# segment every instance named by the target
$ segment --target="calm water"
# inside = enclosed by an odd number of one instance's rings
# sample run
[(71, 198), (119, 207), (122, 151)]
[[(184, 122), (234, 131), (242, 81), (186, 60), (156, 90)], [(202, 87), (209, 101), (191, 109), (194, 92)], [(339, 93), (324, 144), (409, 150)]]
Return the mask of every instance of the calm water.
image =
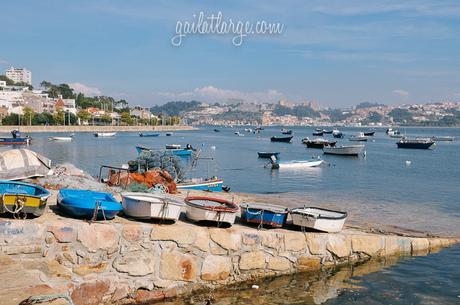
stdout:
[[(270, 143), (269, 136), (279, 134), (279, 128), (267, 128), (258, 135), (246, 133), (244, 137), (234, 136), (234, 129), (222, 128), (220, 133), (213, 132), (212, 128), (204, 128), (198, 131), (176, 132), (172, 137), (142, 138), (135, 133), (120, 133), (114, 138), (96, 138), (90, 134), (76, 134), (74, 142), (68, 143), (47, 141), (50, 134), (33, 134), (33, 143), (30, 148), (52, 159), (55, 163), (70, 162), (94, 175), (98, 174), (99, 164), (119, 165), (136, 158), (135, 144), (158, 148), (163, 148), (165, 144), (190, 144), (203, 150), (202, 156), (213, 156), (216, 162), (202, 162), (191, 174), (195, 176), (219, 175), (233, 191), (264, 194), (290, 199), (285, 205), (301, 205), (306, 204), (336, 207), (348, 211), (352, 220), (374, 224), (402, 226), (412, 229), (460, 236), (460, 159), (460, 128), (406, 128), (406, 135), (415, 136), (447, 135), (457, 137), (455, 142), (438, 142), (435, 149), (425, 150), (396, 149), (396, 139), (388, 138), (383, 129), (378, 129), (374, 138), (366, 143), (366, 158), (323, 156), (321, 150), (306, 148), (301, 142), (302, 137), (311, 136), (312, 128), (294, 128), (293, 144)], [(359, 289), (343, 286), (344, 290), (320, 301), (312, 299), (305, 287), (311, 285), (310, 279), (292, 279), (280, 291), (294, 297), (289, 301), (276, 301), (267, 289), (261, 289), (256, 292), (251, 291), (248, 298), (252, 299), (257, 294), (263, 294), (267, 304), (363, 304), (460, 304), (459, 275), (460, 247), (455, 247), (430, 256), (407, 259), (392, 267), (386, 266), (383, 271), (359, 276)], [(327, 162), (326, 166), (304, 170), (285, 170), (273, 171), (263, 167), (267, 160), (257, 159), (257, 151), (278, 151), (282, 160), (294, 160), (307, 159), (321, 155)], [(347, 128), (343, 130), (347, 137), (339, 142), (350, 144), (347, 136), (357, 133), (360, 129)], [(329, 276), (317, 279), (318, 283), (328, 283)], [(240, 297), (244, 299), (247, 292), (239, 292)], [(222, 295), (221, 300), (230, 300)], [(355, 274), (347, 277), (355, 279)]]

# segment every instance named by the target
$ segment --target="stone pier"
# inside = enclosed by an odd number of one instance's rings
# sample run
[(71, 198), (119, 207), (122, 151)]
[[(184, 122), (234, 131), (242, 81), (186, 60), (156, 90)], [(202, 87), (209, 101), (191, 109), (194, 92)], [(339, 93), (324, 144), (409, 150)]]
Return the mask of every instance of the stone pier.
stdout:
[[(120, 219), (109, 222), (90, 223), (54, 215), (30, 220), (0, 219), (0, 277), (2, 281), (0, 288), (0, 300), (3, 305), (17, 304), (31, 296), (55, 294), (68, 295), (75, 305), (143, 303), (161, 300), (203, 288), (216, 287), (263, 277), (307, 271), (313, 271), (344, 263), (362, 261), (375, 257), (386, 256), (427, 254), (431, 251), (454, 244), (457, 240), (444, 238), (427, 238), (371, 234), (349, 229), (337, 234), (316, 233), (282, 229), (257, 229), (240, 225), (225, 229), (200, 226), (182, 221), (172, 224), (158, 224)], [(58, 304), (67, 304), (63, 297)]]

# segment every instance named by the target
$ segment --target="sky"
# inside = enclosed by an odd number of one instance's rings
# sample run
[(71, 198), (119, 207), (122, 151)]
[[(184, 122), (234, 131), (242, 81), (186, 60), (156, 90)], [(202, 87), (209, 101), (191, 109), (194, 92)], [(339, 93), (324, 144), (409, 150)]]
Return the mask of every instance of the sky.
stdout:
[[(348, 107), (365, 101), (389, 104), (420, 103), (443, 101), (460, 101), (460, 0), (376, 1), (372, 0), (226, 1), (97, 1), (3, 1), (0, 11), (0, 73), (11, 66), (24, 67), (32, 71), (33, 83), (37, 88), (42, 80), (58, 83), (68, 83), (78, 91), (90, 95), (107, 95), (136, 104), (148, 106), (175, 100), (199, 100), (209, 102), (224, 102), (230, 99), (239, 99), (249, 102), (275, 102), (283, 98), (294, 102), (315, 101), (325, 107)], [(241, 45), (233, 45), (234, 34), (191, 33), (184, 36), (180, 45), (173, 45), (172, 38), (181, 32), (176, 32), (179, 23), (185, 29), (185, 22), (196, 22), (201, 11), (205, 19), (221, 12), (222, 20), (255, 24), (262, 21), (282, 24), (282, 32), (278, 34), (249, 34), (243, 38)]]

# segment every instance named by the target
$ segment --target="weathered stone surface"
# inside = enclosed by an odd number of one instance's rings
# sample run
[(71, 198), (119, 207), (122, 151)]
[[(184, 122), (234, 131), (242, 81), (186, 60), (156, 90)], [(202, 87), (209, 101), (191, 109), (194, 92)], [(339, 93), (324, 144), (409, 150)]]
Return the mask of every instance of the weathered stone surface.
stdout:
[(239, 265), (239, 266), (241, 270), (246, 270), (261, 269), (265, 267), (265, 253), (261, 251), (253, 251), (255, 252), (251, 252), (243, 253), (240, 258)]
[(284, 242), (285, 250), (288, 251), (294, 251), (296, 252), (301, 251), (305, 251), (307, 246), (305, 237), (303, 233), (286, 233), (284, 236)]
[(190, 255), (186, 255), (176, 252), (165, 252), (161, 254), (160, 275), (162, 279), (172, 280), (191, 281), (195, 281), (197, 276), (197, 257)]
[(262, 240), (262, 245), (266, 247), (278, 250), (280, 250), (284, 244), (283, 235), (275, 232), (262, 232), (260, 233)]
[(325, 255), (326, 253), (326, 247), (328, 239), (328, 238), (327, 234), (317, 233), (306, 233), (305, 235), (307, 244), (309, 249), (310, 253), (314, 255)]
[(234, 229), (227, 229), (213, 228), (209, 230), (211, 239), (225, 249), (230, 250), (236, 250), (240, 249), (241, 243), (241, 235), (233, 230)]
[(299, 271), (308, 271), (317, 270), (321, 268), (321, 260), (319, 257), (301, 256), (300, 256), (297, 261), (297, 267)]
[(353, 252), (365, 253), (370, 256), (375, 256), (379, 255), (383, 253), (385, 249), (385, 243), (384, 239), (380, 236), (374, 235), (365, 235), (362, 234), (358, 235), (354, 235), (351, 237), (352, 247)]
[(155, 260), (154, 256), (150, 254), (146, 251), (138, 251), (134, 252), (130, 252), (122, 256), (116, 258), (113, 263), (113, 266), (118, 272), (127, 273), (132, 276), (144, 276), (153, 273), (155, 269)]
[(63, 256), (66, 260), (72, 264), (75, 264), (77, 259), (75, 254), (67, 252), (65, 252), (64, 251)]
[(330, 235), (327, 243), (326, 248), (330, 253), (339, 258), (343, 258), (349, 256), (351, 251), (351, 246), (349, 241), (345, 236), (341, 235)]
[(113, 225), (105, 224), (88, 224), (84, 223), (80, 225), (78, 232), (78, 240), (91, 252), (95, 252), (100, 249), (103, 250), (109, 250), (117, 247), (119, 236), (117, 231)]
[(63, 243), (69, 243), (75, 241), (76, 237), (77, 237), (77, 233), (75, 229), (68, 225), (62, 224), (57, 224), (50, 227), (49, 227), (48, 231), (52, 233), (58, 242)]
[(41, 253), (43, 249), (41, 245), (19, 245), (15, 246), (6, 246), (2, 247), (2, 251), (0, 251), (4, 254), (10, 255), (23, 254), (28, 254)]
[(44, 226), (26, 221), (0, 220), (0, 243), (5, 242), (9, 245), (23, 245), (38, 244), (42, 242), (44, 234)]
[(126, 240), (131, 242), (140, 240), (140, 239), (142, 236), (143, 230), (142, 226), (138, 225), (125, 225), (123, 228), (122, 233), (122, 237)]
[(433, 238), (428, 239), (429, 241), (429, 245), (430, 251), (436, 250), (442, 247), (442, 241), (439, 239)]
[(184, 228), (183, 226), (171, 225), (172, 226), (162, 225), (158, 225), (153, 228), (150, 235), (151, 240), (172, 241), (181, 244), (192, 244), (196, 238), (195, 231), (188, 228)]
[(384, 255), (397, 255), (410, 254), (411, 252), (411, 242), (410, 238), (397, 236), (385, 236), (385, 246)]
[(205, 229), (201, 229), (200, 227), (200, 229), (196, 231), (196, 238), (194, 244), (193, 243), (194, 246), (202, 251), (207, 252), (209, 251), (209, 246), (210, 240), (208, 231)]
[(412, 238), (411, 241), (412, 253), (416, 253), (427, 252), (429, 251), (429, 243), (428, 239), (424, 238)]
[(72, 300), (75, 305), (97, 305), (101, 302), (104, 295), (108, 292), (109, 288), (109, 283), (105, 281), (98, 281), (91, 283), (86, 283), (82, 284), (74, 289), (71, 295)]
[(261, 237), (258, 235), (260, 234), (250, 233), (243, 233), (242, 236), (242, 240), (243, 244), (251, 246), (258, 244), (261, 242)]
[(268, 260), (267, 268), (271, 270), (280, 271), (286, 271), (290, 269), (290, 263), (288, 259), (281, 257), (274, 256), (270, 256)]
[(228, 278), (231, 272), (232, 264), (230, 257), (219, 256), (213, 255), (208, 255), (203, 262), (201, 272), (201, 278), (206, 281), (211, 281), (224, 280)]
[(127, 286), (123, 285), (117, 285), (117, 287), (113, 293), (111, 299), (112, 302), (115, 302), (120, 300), (128, 296), (129, 292), (129, 288)]
[(165, 295), (163, 291), (164, 290), (155, 290), (151, 291), (143, 289), (138, 289), (135, 295), (135, 299), (136, 303), (144, 304), (148, 304), (153, 302), (157, 302), (165, 299)]
[(74, 273), (81, 276), (85, 276), (89, 274), (98, 273), (100, 273), (106, 270), (108, 265), (107, 263), (100, 263), (96, 264), (89, 264), (79, 265), (74, 267), (73, 270)]

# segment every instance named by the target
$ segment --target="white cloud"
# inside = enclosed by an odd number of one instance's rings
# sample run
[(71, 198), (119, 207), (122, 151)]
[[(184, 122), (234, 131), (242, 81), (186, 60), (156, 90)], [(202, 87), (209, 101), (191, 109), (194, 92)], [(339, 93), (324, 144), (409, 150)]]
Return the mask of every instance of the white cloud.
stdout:
[(396, 89), (392, 91), (393, 94), (400, 97), (404, 97), (404, 98), (409, 96), (409, 92), (405, 90), (401, 89)]
[(258, 91), (248, 92), (218, 88), (210, 85), (205, 87), (197, 88), (191, 91), (181, 92), (159, 92), (155, 94), (161, 99), (167, 98), (170, 100), (178, 100), (183, 99), (192, 100), (192, 99), (209, 102), (225, 102), (236, 99), (246, 102), (262, 103), (267, 102), (275, 102), (284, 96), (281, 92), (271, 89), (264, 91)]
[(101, 90), (98, 88), (89, 86), (78, 82), (73, 82), (75, 83), (71, 83), (68, 85), (72, 88), (77, 92), (82, 93), (88, 96), (97, 96), (102, 94)]

